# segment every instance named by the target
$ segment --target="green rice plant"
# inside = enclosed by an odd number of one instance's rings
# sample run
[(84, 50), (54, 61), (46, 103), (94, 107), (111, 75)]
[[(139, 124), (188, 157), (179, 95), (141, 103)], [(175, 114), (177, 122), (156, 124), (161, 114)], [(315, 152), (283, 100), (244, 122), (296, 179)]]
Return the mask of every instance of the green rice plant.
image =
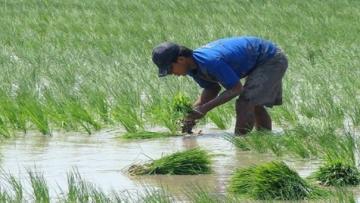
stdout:
[(358, 169), (354, 166), (347, 163), (341, 160), (337, 160), (339, 161), (333, 161), (325, 163), (325, 165), (321, 166), (320, 167), (312, 176), (323, 185), (328, 186), (355, 186), (360, 184), (360, 173)]
[(221, 195), (217, 193), (212, 192), (207, 188), (205, 188), (202, 186), (191, 184), (192, 185), (188, 184), (190, 185), (186, 187), (184, 192), (188, 200), (192, 201), (190, 202), (201, 203), (212, 203), (229, 202), (233, 202), (229, 200), (231, 199), (226, 197), (225, 195)]
[(158, 124), (162, 125), (167, 128), (170, 132), (175, 134), (179, 129), (179, 120), (183, 118), (184, 114), (183, 112), (175, 111), (175, 110), (171, 104), (170, 100), (166, 98), (164, 98), (160, 101), (154, 101), (154, 105), (153, 103), (149, 108), (147, 113), (152, 121), (156, 124)]
[(103, 122), (108, 123), (112, 123), (112, 121), (110, 117), (110, 108), (107, 97), (106, 93), (97, 86), (89, 88), (83, 88), (84, 94), (86, 94), (88, 98), (89, 106), (99, 115)]
[(206, 151), (199, 148), (193, 148), (195, 149), (186, 150), (181, 152), (177, 152), (170, 155), (168, 155), (156, 160), (154, 160), (149, 163), (141, 165), (134, 165), (130, 166), (129, 170), (128, 170), (131, 175), (151, 175), (158, 174), (181, 175), (187, 175), (206, 174), (211, 172), (211, 157)]
[(43, 107), (39, 100), (35, 96), (31, 94), (31, 90), (24, 88), (23, 90), (19, 92), (16, 98), (17, 105), (19, 106), (20, 110), (20, 115), (22, 115), (27, 119), (33, 123), (42, 134), (50, 134), (50, 129), (48, 120), (46, 112), (44, 112)]
[(8, 182), (11, 186), (11, 187), (15, 194), (14, 200), (17, 202), (21, 202), (23, 199), (23, 187), (20, 181), (21, 180), (16, 179), (13, 175), (10, 174), (6, 177)]
[(121, 123), (121, 124), (125, 129), (128, 132), (136, 132), (143, 129), (142, 122), (137, 114), (137, 112), (129, 105), (119, 104), (114, 108), (113, 115), (115, 120)]
[(255, 132), (250, 132), (247, 136), (243, 137), (239, 136), (225, 135), (225, 139), (232, 143), (237, 147), (242, 150), (246, 151), (251, 150), (255, 151), (259, 153), (264, 153), (271, 152), (278, 156), (282, 156), (285, 150), (284, 149), (284, 137), (277, 135), (272, 134), (271, 132), (261, 131), (253, 131)]
[[(2, 133), (6, 134), (5, 129), (26, 131), (29, 123), (46, 133), (46, 119), (50, 127), (71, 130), (80, 130), (84, 128), (89, 132), (96, 130), (95, 123), (102, 127), (108, 125), (124, 125), (133, 132), (141, 131), (146, 122), (164, 126), (172, 132), (176, 131), (176, 119), (172, 118), (171, 102), (159, 107), (151, 100), (161, 100), (173, 97), (172, 91), (185, 93), (189, 96), (194, 96), (199, 93), (199, 88), (190, 79), (169, 77), (159, 79), (155, 76), (157, 70), (149, 58), (153, 46), (162, 41), (175, 41), (194, 48), (215, 39), (242, 34), (256, 33), (260, 36), (278, 43), (289, 57), (291, 65), (284, 78), (284, 105), (270, 110), (275, 122), (284, 129), (308, 123), (315, 124), (325, 118), (337, 128), (342, 128), (344, 117), (350, 116), (354, 124), (358, 123), (358, 85), (359, 61), (353, 59), (358, 56), (359, 49), (353, 41), (357, 37), (353, 29), (359, 27), (359, 7), (357, 1), (332, 2), (327, 4), (315, 0), (296, 2), (285, 0), (277, 4), (266, 4), (262, 1), (245, 1), (239, 2), (232, 0), (225, 5), (207, 4), (189, 1), (170, 2), (160, 1), (152, 4), (143, 0), (112, 2), (90, 2), (74, 1), (73, 6), (68, 2), (58, 2), (29, 0), (26, 4), (18, 0), (4, 2), (0, 8), (2, 30), (0, 46), (1, 88), (5, 96), (5, 100), (1, 96), (0, 113), (3, 122)], [(17, 93), (23, 91), (32, 93), (22, 100), (33, 100), (30, 106), (39, 105), (43, 111), (35, 110), (27, 112), (15, 102), (13, 105), (3, 101), (14, 101)], [(209, 112), (208, 118), (220, 128), (227, 127), (228, 116), (232, 118), (234, 114), (225, 115)], [(47, 86), (56, 99), (60, 99), (63, 112), (44, 98), (43, 80), (49, 81)], [(171, 32), (178, 27), (178, 19), (182, 19), (186, 29), (192, 31), (186, 34)], [(81, 112), (76, 112), (67, 104), (72, 102), (72, 97), (79, 97), (78, 102), (82, 108)], [(135, 105), (134, 109), (118, 110), (119, 93), (123, 103)], [(142, 112), (148, 106), (154, 106), (159, 116), (155, 116)], [(187, 13), (200, 13), (192, 19), (186, 18)], [(203, 11), (210, 11), (214, 14), (211, 18), (207, 18)], [(163, 28), (164, 19), (169, 23), (169, 27)], [(297, 149), (302, 156), (307, 156), (301, 149)], [(123, 19), (132, 18), (131, 24)], [(80, 116), (84, 109), (88, 115)], [(273, 27), (279, 27), (278, 31), (274, 32)], [(330, 40), (341, 38), (341, 42)], [(140, 95), (146, 95), (147, 99), (143, 99)], [(278, 17), (279, 9), (283, 14)], [(159, 33), (159, 28), (165, 31)], [(152, 117), (158, 117), (155, 122)], [(255, 26), (260, 22), (261, 26)]]
[(229, 191), (233, 193), (254, 199), (263, 200), (294, 200), (309, 199), (321, 194), (321, 191), (311, 186), (294, 171), (287, 166), (284, 162), (277, 162), (272, 162), (237, 170), (231, 178), (229, 186)]
[(160, 138), (164, 138), (174, 136), (179, 136), (179, 134), (175, 134), (168, 132), (160, 132), (142, 131), (138, 131), (136, 132), (128, 132), (120, 136), (121, 138), (126, 139), (147, 139)]
[(28, 173), (30, 180), (33, 192), (34, 197), (36, 202), (44, 203), (48, 203), (50, 202), (49, 189), (45, 179), (43, 175), (33, 171), (29, 170), (28, 169)]
[(212, 122), (220, 129), (226, 129), (230, 126), (232, 118), (233, 115), (231, 113), (227, 112), (226, 113), (226, 109), (221, 107), (219, 107), (211, 111), (207, 114), (207, 116), (211, 121)]
[(23, 194), (24, 192), (23, 187), (21, 182), (11, 174), (9, 173), (7, 173), (2, 170), (1, 169), (0, 194), (0, 198), (1, 202), (22, 202), (24, 199)]
[(43, 93), (44, 98), (45, 102), (44, 108), (48, 115), (49, 120), (51, 120), (52, 124), (55, 126), (68, 131), (73, 130), (73, 131), (77, 130), (76, 121), (75, 123), (71, 116), (67, 111), (67, 107), (65, 98), (60, 98), (54, 94), (56, 93), (49, 89), (45, 89)]
[(74, 170), (68, 173), (67, 176), (68, 189), (67, 193), (63, 192), (67, 196), (63, 197), (64, 202), (69, 202), (67, 203), (76, 202), (111, 202), (111, 200), (102, 190), (97, 188), (92, 184), (84, 180), (76, 169), (74, 169)]
[(337, 187), (339, 188), (336, 188), (334, 196), (334, 202), (343, 203), (356, 203), (356, 198), (353, 192), (351, 191), (349, 191), (341, 187)]
[(91, 134), (93, 127), (95, 130), (99, 130), (101, 127), (101, 125), (97, 122), (94, 119), (88, 111), (74, 98), (71, 102), (66, 103), (66, 109), (68, 109), (68, 113), (72, 121), (76, 122), (76, 123), (80, 124), (80, 126), (84, 128), (85, 131), (89, 134)]
[(336, 135), (335, 132), (330, 130), (318, 136), (314, 137), (315, 138), (314, 142), (318, 144), (318, 150), (323, 154), (323, 158), (328, 162), (337, 162), (338, 160), (342, 160), (343, 162), (353, 166), (357, 165), (356, 164), (356, 159), (355, 155), (356, 149), (356, 144), (357, 140), (354, 135), (348, 132), (344, 132), (344, 135)]
[(11, 135), (9, 128), (6, 126), (6, 122), (4, 122), (4, 121), (0, 116), (0, 135), (6, 138), (10, 137)]
[[(2, 124), (3, 122), (2, 126), (6, 124), (6, 120), (8, 120), (9, 124), (13, 129), (20, 130), (24, 132), (26, 132), (26, 128), (24, 116), (21, 113), (18, 106), (15, 101), (11, 98), (4, 92), (0, 90), (0, 101), (1, 99), (0, 108), (1, 106), (0, 111), (1, 115), (3, 115)], [(5, 128), (3, 131), (7, 131)]]
[(354, 138), (351, 134), (345, 133), (345, 136), (337, 135), (335, 133), (335, 129), (327, 127), (316, 127), (309, 125), (299, 125), (293, 128), (285, 130), (283, 134), (274, 134), (270, 132), (263, 132), (255, 131), (248, 134), (248, 136), (244, 137), (225, 136), (225, 138), (231, 142), (237, 147), (243, 150), (253, 150), (259, 153), (264, 153), (271, 152), (278, 156), (289, 155), (306, 159), (317, 157), (317, 158), (328, 159), (340, 159), (347, 160), (351, 163), (354, 163), (355, 159), (354, 154), (356, 146)]
[(353, 123), (356, 126), (360, 126), (360, 106), (358, 105), (357, 105), (353, 107), (353, 110), (352, 110), (350, 115)]
[(144, 192), (137, 197), (138, 198), (132, 198), (132, 200), (134, 200), (136, 199), (137, 202), (152, 203), (169, 203), (174, 202), (174, 198), (162, 188), (160, 189), (156, 189), (146, 188)]
[(0, 190), (0, 201), (3, 202), (11, 202), (11, 198), (10, 198), (8, 193), (7, 192), (2, 190), (1, 188)]

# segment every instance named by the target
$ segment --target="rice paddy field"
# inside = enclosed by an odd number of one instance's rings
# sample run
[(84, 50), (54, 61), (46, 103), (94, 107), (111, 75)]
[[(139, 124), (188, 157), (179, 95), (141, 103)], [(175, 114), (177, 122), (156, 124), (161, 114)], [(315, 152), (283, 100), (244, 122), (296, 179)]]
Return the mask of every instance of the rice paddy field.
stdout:
[[(0, 0), (0, 178), (0, 202), (238, 202), (298, 200), (301, 186), (301, 200), (319, 202), (360, 202), (359, 143), (360, 105), (360, 0), (310, 0), (306, 1), (276, 0), (181, 1), (109, 0), (62, 0)], [(253, 132), (245, 138), (233, 137), (235, 111), (234, 100), (212, 111), (197, 124), (197, 130), (202, 130), (202, 135), (182, 136), (179, 132), (178, 122), (184, 114), (189, 103), (195, 100), (201, 90), (191, 79), (184, 77), (157, 78), (157, 69), (151, 60), (152, 47), (164, 41), (174, 41), (194, 49), (216, 39), (242, 35), (255, 35), (276, 42), (288, 55), (289, 67), (283, 82), (284, 105), (269, 110), (273, 120), (274, 132)], [(152, 172), (164, 167), (170, 168), (168, 175), (131, 175), (127, 170), (134, 164), (148, 164), (155, 167)], [(202, 162), (207, 169), (199, 175), (175, 175), (171, 167), (192, 172), (203, 167)], [(201, 151), (183, 156), (177, 154), (195, 148)], [(280, 177), (295, 177), (285, 182)], [(292, 185), (279, 191), (280, 185)], [(265, 188), (269, 193), (262, 193)]]

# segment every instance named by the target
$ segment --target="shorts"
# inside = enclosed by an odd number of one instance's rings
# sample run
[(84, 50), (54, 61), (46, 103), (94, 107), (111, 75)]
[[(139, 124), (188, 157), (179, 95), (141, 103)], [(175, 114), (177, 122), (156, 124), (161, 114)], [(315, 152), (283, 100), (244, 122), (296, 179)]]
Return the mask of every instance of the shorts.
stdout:
[(281, 49), (277, 48), (276, 54), (271, 58), (264, 62), (258, 65), (248, 74), (241, 94), (239, 97), (239, 99), (247, 101), (253, 104), (258, 106), (262, 106), (271, 107), (275, 105), (282, 105), (282, 79), (286, 71), (288, 66), (288, 62), (287, 58)]

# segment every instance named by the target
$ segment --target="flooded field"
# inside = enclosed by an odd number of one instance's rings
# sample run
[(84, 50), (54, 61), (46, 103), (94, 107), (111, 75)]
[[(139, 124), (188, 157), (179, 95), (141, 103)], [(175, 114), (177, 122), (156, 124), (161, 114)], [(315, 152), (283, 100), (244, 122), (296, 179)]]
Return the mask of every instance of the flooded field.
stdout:
[[(25, 188), (30, 187), (27, 173), (28, 169), (42, 172), (49, 185), (51, 196), (55, 197), (59, 192), (58, 188), (67, 188), (66, 173), (76, 168), (84, 179), (95, 184), (106, 191), (123, 191), (136, 192), (145, 188), (156, 188), (163, 187), (173, 195), (181, 196), (185, 189), (192, 185), (196, 185), (219, 194), (226, 193), (227, 180), (235, 169), (276, 159), (276, 157), (269, 154), (259, 154), (248, 151), (240, 151), (223, 137), (225, 133), (218, 131), (209, 131), (200, 136), (176, 137), (152, 140), (126, 141), (117, 137), (122, 133), (118, 130), (109, 130), (99, 132), (91, 136), (76, 134), (56, 133), (52, 136), (47, 136), (31, 134), (7, 140), (1, 144), (0, 149), (2, 156), (1, 165), (3, 170), (12, 174), (21, 180)], [(127, 174), (126, 169), (132, 164), (159, 158), (163, 155), (169, 154), (180, 150), (193, 148), (200, 147), (210, 152), (213, 156), (213, 173), (208, 175), (186, 176), (141, 176), (135, 177)], [(287, 164), (298, 171), (301, 176), (306, 177), (320, 165), (319, 161), (286, 160)]]

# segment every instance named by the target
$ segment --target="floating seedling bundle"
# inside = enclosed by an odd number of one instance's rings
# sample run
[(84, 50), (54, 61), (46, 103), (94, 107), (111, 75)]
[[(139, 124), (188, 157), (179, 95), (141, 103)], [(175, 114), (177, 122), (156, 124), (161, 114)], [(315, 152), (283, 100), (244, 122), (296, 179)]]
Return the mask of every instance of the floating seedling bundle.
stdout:
[(326, 163), (325, 165), (320, 167), (318, 171), (313, 174), (313, 177), (317, 180), (323, 185), (328, 186), (352, 186), (359, 185), (360, 183), (360, 174), (357, 168), (351, 165), (341, 161), (334, 161), (332, 162)]
[(247, 197), (255, 199), (264, 200), (296, 200), (307, 199), (315, 195), (315, 193), (318, 194), (319, 190), (312, 187), (294, 171), (289, 168), (284, 162), (271, 162), (260, 165), (238, 170), (235, 173), (231, 179), (229, 189), (229, 191)]
[(211, 161), (210, 155), (204, 150), (197, 148), (192, 149), (172, 154), (142, 165), (132, 165), (128, 170), (131, 175), (150, 175), (159, 174), (180, 175), (188, 175), (205, 174), (210, 173), (211, 169), (210, 167)]

